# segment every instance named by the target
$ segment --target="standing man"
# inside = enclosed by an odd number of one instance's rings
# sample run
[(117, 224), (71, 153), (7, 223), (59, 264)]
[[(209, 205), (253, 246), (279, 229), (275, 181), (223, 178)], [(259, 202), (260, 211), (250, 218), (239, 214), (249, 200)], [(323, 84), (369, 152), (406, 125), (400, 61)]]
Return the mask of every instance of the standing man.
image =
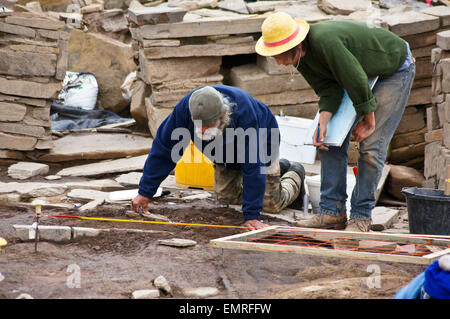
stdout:
[(268, 107), (240, 88), (222, 85), (214, 85), (200, 88), (191, 92), (178, 102), (173, 111), (160, 125), (145, 164), (142, 177), (140, 181), (138, 194), (132, 201), (132, 208), (137, 212), (140, 208), (146, 213), (149, 200), (155, 194), (158, 187), (174, 168), (191, 139), (196, 147), (214, 163), (215, 170), (215, 191), (219, 202), (226, 204), (241, 204), (246, 226), (257, 230), (268, 226), (260, 221), (260, 213), (263, 209), (275, 213), (292, 204), (297, 198), (302, 201), (304, 192), (303, 184), (305, 173), (303, 166), (299, 163), (279, 159), (279, 131), (277, 121)]
[[(304, 21), (296, 21), (286, 13), (278, 12), (266, 18), (262, 25), (262, 36), (256, 44), (256, 53), (265, 56), (273, 56), (279, 64), (295, 66), (308, 82), (319, 97), (319, 122), (320, 130), (317, 142), (317, 127), (314, 136), (314, 145), (319, 148), (319, 154), (321, 161), (321, 185), (320, 212), (311, 219), (297, 223), (302, 227), (345, 229), (351, 231), (368, 232), (371, 225), (371, 213), (375, 205), (375, 194), (387, 154), (388, 147), (404, 111), (415, 74), (415, 64), (407, 42), (387, 30), (362, 23), (349, 21), (327, 21), (310, 25)], [(348, 92), (357, 113), (363, 120), (355, 122), (353, 128), (341, 147), (329, 147), (328, 152), (324, 147), (323, 140), (327, 130), (327, 123), (337, 110), (343, 97), (344, 89)], [(360, 153), (356, 183), (351, 198), (351, 212), (350, 219), (347, 224), (346, 203), (346, 183), (349, 141), (352, 133), (360, 144)], [(368, 78), (379, 76), (379, 80), (372, 91), (369, 86)]]

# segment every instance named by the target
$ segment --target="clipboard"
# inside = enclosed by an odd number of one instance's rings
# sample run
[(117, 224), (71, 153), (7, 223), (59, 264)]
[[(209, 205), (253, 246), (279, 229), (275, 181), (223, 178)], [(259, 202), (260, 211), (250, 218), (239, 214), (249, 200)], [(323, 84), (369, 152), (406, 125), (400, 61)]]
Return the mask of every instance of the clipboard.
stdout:
[[(327, 125), (327, 133), (324, 139), (324, 144), (330, 146), (335, 146), (340, 147), (347, 136), (353, 124), (354, 124), (358, 117), (352, 102), (346, 90), (344, 88), (344, 94), (337, 112), (331, 118)], [(305, 136), (304, 145), (313, 145), (313, 137), (319, 121), (319, 110), (314, 119)], [(378, 79), (378, 75), (377, 77), (369, 79), (369, 85), (372, 90)]]

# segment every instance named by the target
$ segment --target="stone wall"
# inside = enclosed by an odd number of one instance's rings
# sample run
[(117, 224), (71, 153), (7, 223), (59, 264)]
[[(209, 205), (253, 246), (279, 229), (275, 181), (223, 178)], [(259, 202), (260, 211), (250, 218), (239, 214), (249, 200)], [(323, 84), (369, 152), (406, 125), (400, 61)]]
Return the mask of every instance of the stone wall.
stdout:
[(60, 90), (66, 72), (67, 62), (67, 52), (69, 33), (65, 31), (65, 23), (37, 14), (22, 12), (5, 12), (0, 14), (0, 158), (10, 158), (21, 159), (24, 155), (21, 151), (44, 150), (52, 148), (50, 113), (51, 99), (56, 98)]
[(431, 62), (435, 70), (433, 75), (432, 90), (432, 104), (426, 109), (427, 121), (427, 132), (425, 135), (425, 140), (426, 144), (425, 149), (424, 174), (425, 178), (424, 187), (431, 188), (436, 188), (444, 190), (446, 177), (446, 167), (450, 166), (450, 31), (445, 31), (437, 33), (437, 43), (438, 47), (432, 50)]
[[(253, 47), (260, 34), (260, 27), (265, 17), (260, 14), (274, 9), (275, 4), (268, 2), (247, 3), (248, 11), (259, 14), (250, 18), (243, 15), (195, 20), (191, 17), (192, 11), (186, 14), (179, 10), (171, 10), (138, 8), (130, 14), (133, 43), (136, 58), (139, 62), (138, 76), (147, 90), (147, 96), (141, 92), (138, 98), (145, 102), (150, 131), (155, 134), (158, 126), (171, 111), (176, 102), (191, 90), (201, 85), (220, 83), (228, 84), (243, 88), (251, 94), (268, 105), (274, 113), (309, 118), (313, 118), (318, 108), (318, 98), (300, 74), (292, 67), (277, 66), (274, 59), (257, 56)], [(430, 62), (431, 52), (436, 45), (436, 34), (450, 27), (450, 8), (445, 6), (430, 7), (419, 11), (411, 11), (407, 8), (396, 8), (375, 14), (374, 11), (354, 12), (346, 15), (328, 14), (314, 5), (287, 4), (283, 7), (274, 10), (288, 12), (293, 17), (306, 20), (310, 23), (333, 19), (346, 19), (377, 24), (389, 30), (408, 41), (416, 61), (416, 75), (406, 110), (392, 141), (388, 159), (391, 164), (411, 166), (419, 169), (423, 168), (427, 128), (427, 109), (432, 106), (431, 89), (433, 66)], [(220, 67), (222, 56), (241, 54), (255, 55), (254, 63), (234, 66), (229, 70)], [(350, 150), (350, 165), (357, 162), (357, 142), (352, 140)]]

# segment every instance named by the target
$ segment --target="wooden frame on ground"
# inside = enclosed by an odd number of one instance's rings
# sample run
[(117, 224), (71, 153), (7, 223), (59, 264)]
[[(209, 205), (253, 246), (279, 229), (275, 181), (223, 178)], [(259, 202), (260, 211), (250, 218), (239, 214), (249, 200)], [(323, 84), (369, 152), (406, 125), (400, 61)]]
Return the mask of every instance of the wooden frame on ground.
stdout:
[[(363, 259), (381, 261), (411, 263), (428, 265), (443, 255), (450, 254), (450, 236), (406, 234), (364, 233), (280, 226), (271, 226), (266, 228), (216, 239), (210, 241), (210, 246), (216, 248), (295, 253), (328, 257), (338, 257)], [(281, 237), (281, 241), (267, 242), (277, 236)]]

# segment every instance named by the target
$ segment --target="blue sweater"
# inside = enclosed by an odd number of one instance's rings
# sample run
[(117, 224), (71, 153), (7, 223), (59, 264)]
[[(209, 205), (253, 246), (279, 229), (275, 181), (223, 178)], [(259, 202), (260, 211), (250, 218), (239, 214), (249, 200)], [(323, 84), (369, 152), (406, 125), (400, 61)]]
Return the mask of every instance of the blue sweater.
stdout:
[(192, 139), (196, 147), (200, 150), (216, 165), (223, 165), (230, 169), (240, 170), (243, 177), (242, 208), (245, 220), (259, 219), (263, 206), (266, 178), (265, 180), (264, 168), (271, 164), (272, 159), (277, 158), (280, 140), (277, 121), (268, 107), (240, 88), (222, 85), (213, 85), (213, 87), (227, 97), (234, 105), (232, 111), (231, 122), (227, 127), (221, 137), (217, 137), (210, 141), (203, 141), (194, 134), (194, 126), (189, 109), (189, 99), (192, 92), (187, 95), (179, 101), (172, 112), (162, 123), (159, 127), (144, 167), (143, 174), (139, 186), (139, 194), (151, 198), (156, 192), (160, 184), (174, 168), (189, 143)]

